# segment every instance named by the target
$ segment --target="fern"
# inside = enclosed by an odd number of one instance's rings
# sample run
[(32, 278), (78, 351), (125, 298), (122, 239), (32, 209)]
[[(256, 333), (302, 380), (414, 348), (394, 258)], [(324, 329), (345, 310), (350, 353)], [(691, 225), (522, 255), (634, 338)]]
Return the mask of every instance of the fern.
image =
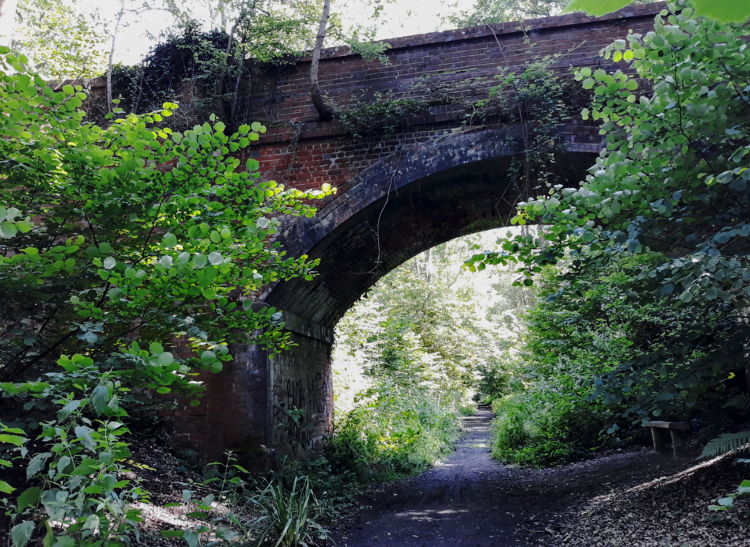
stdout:
[(743, 393), (734, 397), (727, 402), (723, 407), (733, 407), (745, 412), (750, 412), (750, 393)]
[(705, 446), (700, 457), (712, 457), (729, 452), (747, 449), (750, 442), (750, 430), (737, 433), (729, 434), (723, 434), (712, 440)]

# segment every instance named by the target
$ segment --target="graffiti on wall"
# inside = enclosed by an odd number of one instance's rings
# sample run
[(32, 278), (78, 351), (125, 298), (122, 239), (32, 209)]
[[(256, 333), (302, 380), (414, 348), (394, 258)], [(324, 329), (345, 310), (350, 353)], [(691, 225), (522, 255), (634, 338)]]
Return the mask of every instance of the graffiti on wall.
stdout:
[(329, 385), (322, 373), (318, 373), (305, 379), (298, 379), (284, 378), (281, 374), (277, 379), (272, 387), (272, 421), (274, 429), (274, 438), (284, 434), (284, 440), (290, 444), (293, 452), (312, 448), (313, 440), (327, 430), (330, 423), (330, 392)]

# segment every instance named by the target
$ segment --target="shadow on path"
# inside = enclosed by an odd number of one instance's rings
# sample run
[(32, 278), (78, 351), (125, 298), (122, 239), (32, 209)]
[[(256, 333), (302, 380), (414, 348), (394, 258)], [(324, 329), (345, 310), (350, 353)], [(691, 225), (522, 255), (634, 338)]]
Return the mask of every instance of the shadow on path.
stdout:
[[(543, 469), (526, 469), (501, 465), (490, 458), (490, 430), (492, 415), (489, 410), (479, 410), (473, 417), (462, 418), (466, 432), (457, 449), (447, 461), (416, 477), (390, 484), (364, 498), (362, 510), (348, 529), (337, 534), (337, 545), (345, 547), (395, 546), (404, 547), (448, 546), (453, 547), (563, 546), (571, 544), (595, 547), (606, 544), (595, 538), (589, 541), (591, 529), (600, 527), (609, 530), (612, 522), (643, 510), (646, 522), (655, 508), (653, 499), (643, 506), (630, 505), (623, 517), (606, 500), (628, 499), (633, 496), (629, 489), (653, 492), (671, 519), (679, 521), (680, 510), (673, 515), (666, 506), (674, 504), (673, 493), (658, 499), (660, 484), (668, 484), (683, 471), (696, 465), (695, 454), (673, 459), (671, 455), (654, 453), (650, 447), (632, 447), (625, 450), (612, 449), (598, 453), (595, 457), (562, 466)], [(672, 542), (672, 530), (662, 514), (655, 542), (638, 543), (645, 546), (684, 545)], [(581, 525), (581, 510), (588, 514), (599, 505), (600, 520)], [(701, 516), (707, 513), (704, 502), (688, 494), (686, 503), (698, 504)], [(625, 535), (624, 546), (642, 532), (633, 526)], [(740, 478), (724, 481), (734, 489)], [(722, 543), (701, 543), (713, 547), (731, 545)], [(677, 522), (686, 530), (694, 525)], [(713, 485), (709, 492), (717, 492), (720, 485)]]
[(491, 487), (509, 471), (491, 459), (489, 437), (492, 415), (489, 410), (480, 410), (474, 416), (463, 418), (466, 433), (461, 439), (457, 449), (446, 462), (438, 464), (431, 470), (417, 477), (396, 484), (369, 501), (372, 505), (362, 512), (347, 537), (342, 537), (338, 544), (347, 547), (357, 547), (390, 545), (410, 547), (447, 546), (488, 547), (527, 545), (522, 539), (513, 536), (511, 532), (524, 520), (522, 516), (514, 513), (515, 501)]

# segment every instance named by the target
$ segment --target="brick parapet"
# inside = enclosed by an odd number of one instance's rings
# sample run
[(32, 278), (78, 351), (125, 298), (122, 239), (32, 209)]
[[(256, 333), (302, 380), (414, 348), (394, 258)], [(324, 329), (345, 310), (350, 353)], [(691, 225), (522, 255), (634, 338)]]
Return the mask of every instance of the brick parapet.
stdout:
[[(535, 19), (463, 28), (380, 40), (375, 43), (386, 43), (391, 46), (389, 51), (408, 48), (425, 47), (435, 44), (474, 40), (490, 37), (522, 34), (551, 29), (563, 29), (567, 27), (574, 26), (615, 21), (632, 18), (655, 16), (662, 10), (666, 8), (667, 2), (656, 2), (654, 3), (628, 6), (618, 11), (601, 16), (590, 16), (580, 12)], [(352, 56), (361, 59), (359, 55), (352, 52), (348, 46), (325, 49), (321, 55), (323, 59)], [(300, 60), (310, 62), (310, 58), (304, 58)]]
[[(432, 86), (454, 85), (470, 78), (483, 80), (482, 85), (470, 86), (457, 96), (484, 98), (499, 67), (510, 70), (520, 70), (531, 57), (562, 54), (556, 66), (559, 70), (575, 67), (598, 65), (614, 66), (600, 58), (599, 50), (617, 38), (622, 38), (630, 28), (637, 32), (645, 32), (652, 27), (654, 17), (666, 4), (660, 3), (630, 7), (598, 19), (580, 14), (572, 14), (531, 21), (455, 30), (388, 40), (393, 47), (385, 53), (389, 64), (365, 60), (347, 50), (328, 50), (321, 61), (319, 76), (322, 90), (337, 107), (345, 110), (357, 103), (358, 99), (371, 100), (376, 93), (389, 93), (395, 98), (425, 96), (415, 89), (415, 84), (430, 79)], [(295, 133), (290, 127), (300, 123), (305, 124), (300, 139), (342, 134), (343, 128), (335, 123), (320, 124), (315, 121), (316, 113), (309, 99), (309, 61), (304, 59), (297, 62), (287, 75), (278, 77), (254, 76), (249, 106), (250, 117), (281, 127), (266, 135), (268, 139), (288, 141)], [(439, 113), (424, 119), (424, 124), (436, 123)], [(534, 48), (533, 56), (528, 53), (530, 43)]]

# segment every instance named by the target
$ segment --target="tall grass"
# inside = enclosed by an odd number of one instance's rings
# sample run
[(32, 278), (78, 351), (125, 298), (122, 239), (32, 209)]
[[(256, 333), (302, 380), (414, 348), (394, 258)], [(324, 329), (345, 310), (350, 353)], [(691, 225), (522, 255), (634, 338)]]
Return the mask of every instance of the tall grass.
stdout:
[(271, 481), (256, 499), (264, 514), (260, 521), (265, 527), (258, 545), (262, 544), (268, 539), (275, 540), (274, 547), (292, 547), (317, 545), (321, 542), (326, 542), (330, 539), (329, 534), (317, 521), (318, 504), (307, 477), (295, 477), (291, 489), (285, 488), (282, 480)]

